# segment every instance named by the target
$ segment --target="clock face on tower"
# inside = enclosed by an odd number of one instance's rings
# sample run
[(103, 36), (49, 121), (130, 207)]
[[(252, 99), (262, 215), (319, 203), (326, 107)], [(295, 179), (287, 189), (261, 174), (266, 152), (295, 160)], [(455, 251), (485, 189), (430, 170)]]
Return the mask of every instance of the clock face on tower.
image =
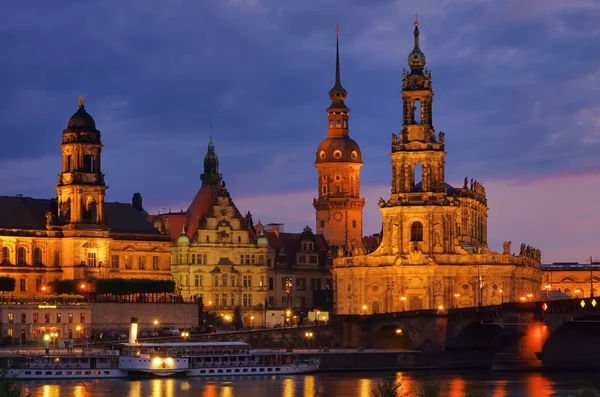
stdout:
[(333, 219), (337, 221), (341, 221), (343, 216), (341, 212), (337, 211), (336, 210), (333, 214)]

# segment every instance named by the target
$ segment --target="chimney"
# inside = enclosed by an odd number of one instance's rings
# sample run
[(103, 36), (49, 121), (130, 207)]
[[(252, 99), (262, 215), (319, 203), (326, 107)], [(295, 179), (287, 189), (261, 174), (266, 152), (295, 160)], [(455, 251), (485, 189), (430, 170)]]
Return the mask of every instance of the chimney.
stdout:
[(138, 332), (138, 321), (136, 317), (131, 317), (130, 331), (129, 336), (129, 343), (132, 344), (137, 344), (137, 340), (138, 340), (137, 336)]

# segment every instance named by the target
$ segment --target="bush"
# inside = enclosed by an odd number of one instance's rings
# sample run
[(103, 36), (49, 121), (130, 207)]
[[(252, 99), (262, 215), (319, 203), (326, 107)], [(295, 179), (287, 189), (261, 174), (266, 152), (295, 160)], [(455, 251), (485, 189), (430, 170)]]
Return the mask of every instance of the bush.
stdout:
[(416, 395), (419, 397), (439, 397), (440, 395), (440, 387), (438, 383), (434, 381), (428, 380), (423, 382), (422, 382), (419, 387)]
[(388, 376), (383, 379), (376, 384), (372, 390), (373, 397), (394, 397), (403, 396), (401, 389), (401, 383), (396, 380), (395, 376)]
[(11, 277), (3, 276), (4, 277), (0, 277), (0, 291), (2, 291), (2, 293), (7, 292), (11, 292), (15, 290), (15, 279)]
[(588, 386), (578, 390), (575, 394), (575, 397), (596, 397), (598, 393), (596, 389), (592, 387)]

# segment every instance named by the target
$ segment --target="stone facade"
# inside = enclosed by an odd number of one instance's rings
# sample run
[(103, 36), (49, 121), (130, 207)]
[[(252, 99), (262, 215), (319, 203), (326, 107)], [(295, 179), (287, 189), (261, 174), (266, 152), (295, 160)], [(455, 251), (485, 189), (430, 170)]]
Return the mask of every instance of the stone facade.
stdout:
[(91, 311), (94, 321), (92, 328), (92, 332), (97, 335), (108, 330), (115, 330), (128, 331), (132, 317), (137, 317), (139, 330), (149, 330), (165, 326), (174, 326), (180, 328), (189, 328), (199, 325), (199, 310), (197, 304), (189, 303), (127, 303), (123, 302), (115, 303), (95, 302), (91, 304)]
[(419, 46), (419, 29), (415, 24), (415, 46), (409, 57), (410, 72), (404, 71), (402, 84), (403, 124), (399, 136), (392, 133), (391, 150), (392, 174), (391, 195), (388, 200), (380, 199), (379, 208), (382, 213), (383, 233), (381, 244), (374, 252), (364, 256), (364, 250), (338, 250), (333, 269), (335, 286), (336, 313), (341, 314), (379, 313), (432, 308), (463, 307), (498, 304), (502, 302), (519, 300), (539, 292), (541, 279), (539, 251), (523, 244), (517, 256), (511, 253), (511, 242), (505, 242), (503, 254), (487, 248), (487, 201), (485, 189), (479, 182), (466, 178), (462, 187), (456, 188), (445, 182), (445, 134), (434, 132), (432, 117), (433, 95), (430, 72), (425, 66), (425, 57)]
[(79, 339), (90, 335), (90, 329), (92, 325), (92, 312), (90, 304), (80, 303), (49, 303), (41, 302), (0, 303), (0, 325), (3, 337), (11, 337), (23, 343), (36, 340), (40, 341), (43, 334), (57, 333), (56, 340), (63, 339)]
[(292, 233), (282, 232), (280, 224), (269, 224), (266, 228), (259, 222), (256, 226), (257, 232), (263, 231), (268, 240), (267, 262), (269, 269), (267, 307), (271, 309), (298, 309), (307, 313), (311, 310), (316, 309), (323, 311), (327, 310), (325, 299), (327, 295), (324, 291), (332, 290), (331, 262), (328, 247), (323, 235), (313, 233), (309, 226), (305, 227), (302, 233)]
[(600, 290), (600, 262), (591, 260), (591, 263), (580, 264), (575, 262), (571, 263), (561, 263), (543, 264), (541, 268), (543, 272), (542, 289), (542, 298), (547, 299), (548, 295), (551, 299), (571, 297), (572, 298), (597, 297)]
[(210, 141), (204, 163), (204, 172), (201, 176), (202, 186), (186, 211), (153, 215), (148, 218), (161, 232), (172, 240), (171, 269), (179, 293), (185, 301), (192, 301), (196, 298), (202, 298), (207, 310), (216, 312), (224, 316), (231, 316), (236, 305), (241, 307), (248, 324), (252, 318), (258, 319), (267, 299), (267, 240), (265, 236), (255, 231), (250, 212), (243, 216), (234, 203), (218, 170), (218, 160), (213, 142)]
[(16, 278), (15, 296), (30, 297), (41, 291), (42, 287), (55, 279), (77, 279), (114, 277), (170, 279), (170, 241), (160, 234), (145, 218), (146, 214), (142, 207), (142, 200), (139, 194), (134, 195), (133, 204), (105, 202), (106, 185), (101, 170), (101, 139), (93, 119), (86, 111), (81, 96), (79, 109), (70, 119), (62, 135), (62, 165), (56, 188), (58, 198), (49, 200), (18, 196), (14, 197), (0, 196), (0, 275)]

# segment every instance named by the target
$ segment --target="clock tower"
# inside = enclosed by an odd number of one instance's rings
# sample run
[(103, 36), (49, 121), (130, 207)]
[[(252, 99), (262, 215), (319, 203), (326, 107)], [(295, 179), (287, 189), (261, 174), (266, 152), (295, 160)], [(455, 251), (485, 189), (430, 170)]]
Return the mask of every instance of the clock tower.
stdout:
[(316, 211), (316, 221), (317, 233), (323, 234), (326, 240), (330, 246), (342, 246), (350, 249), (361, 244), (362, 238), (362, 212), (364, 205), (364, 199), (360, 198), (360, 169), (363, 164), (359, 145), (349, 137), (349, 109), (344, 102), (348, 92), (341, 86), (340, 73), (339, 50), (339, 38), (338, 29), (336, 25), (336, 58), (335, 83), (329, 92), (329, 96), (332, 102), (327, 111), (327, 117), (328, 129), (327, 138), (322, 141), (317, 149), (315, 165), (318, 175), (318, 198), (314, 199), (313, 205)]

